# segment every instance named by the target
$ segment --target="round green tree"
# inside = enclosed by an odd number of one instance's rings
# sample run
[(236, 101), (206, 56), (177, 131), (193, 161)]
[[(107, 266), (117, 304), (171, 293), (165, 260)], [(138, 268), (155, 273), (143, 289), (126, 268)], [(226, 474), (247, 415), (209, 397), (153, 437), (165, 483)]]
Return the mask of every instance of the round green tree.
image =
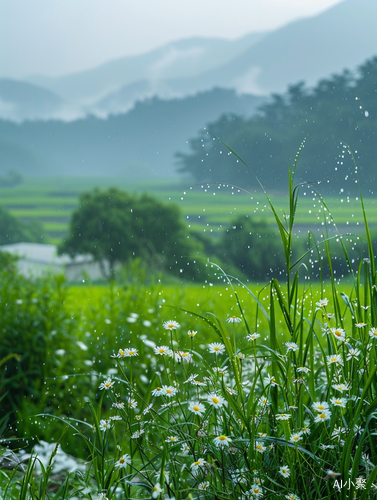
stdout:
[(177, 206), (165, 204), (148, 195), (138, 197), (114, 188), (103, 191), (97, 189), (82, 194), (79, 198), (79, 206), (73, 214), (70, 223), (69, 235), (59, 247), (59, 254), (67, 253), (73, 256), (77, 254), (90, 254), (100, 264), (105, 276), (113, 279), (116, 265), (125, 263), (130, 259), (135, 257), (152, 260), (162, 269), (174, 268), (182, 256), (191, 253), (190, 241), (185, 235), (184, 226)]

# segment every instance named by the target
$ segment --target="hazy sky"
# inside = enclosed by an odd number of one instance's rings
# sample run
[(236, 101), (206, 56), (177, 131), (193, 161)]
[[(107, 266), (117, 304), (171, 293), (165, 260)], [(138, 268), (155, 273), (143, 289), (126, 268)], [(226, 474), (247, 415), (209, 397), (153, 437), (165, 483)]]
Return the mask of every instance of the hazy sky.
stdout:
[(234, 39), (251, 32), (274, 29), (301, 17), (314, 15), (342, 1), (339, 0), (130, 0), (0, 0), (0, 76), (19, 78), (32, 74), (55, 76), (90, 68), (111, 59), (143, 53), (174, 40), (195, 36), (216, 37)]

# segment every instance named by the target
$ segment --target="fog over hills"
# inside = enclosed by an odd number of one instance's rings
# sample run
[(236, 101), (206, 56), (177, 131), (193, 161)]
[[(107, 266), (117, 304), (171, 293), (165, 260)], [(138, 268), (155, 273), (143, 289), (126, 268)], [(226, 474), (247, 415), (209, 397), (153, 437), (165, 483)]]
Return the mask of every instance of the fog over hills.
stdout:
[(237, 95), (234, 90), (214, 89), (213, 90), (182, 99), (162, 100), (156, 97), (137, 103), (128, 113), (110, 116), (106, 119), (100, 119), (92, 116), (70, 122), (58, 121), (27, 121), (19, 124), (0, 120), (0, 130), (1, 168), (2, 172), (13, 171), (30, 176), (79, 176), (106, 175), (121, 176), (132, 179), (155, 178), (164, 178), (177, 176), (174, 158), (175, 151), (188, 151), (188, 140), (210, 121), (216, 119), (223, 113), (235, 113), (250, 117), (265, 99), (248, 95)]
[[(194, 38), (179, 40), (142, 55), (118, 59), (89, 70), (57, 78), (48, 78), (41, 76), (30, 77), (29, 82), (51, 92), (64, 101), (64, 106), (41, 116), (28, 111), (26, 118), (60, 117), (67, 120), (92, 114), (104, 117), (130, 110), (135, 102), (155, 95), (164, 99), (179, 98), (218, 87), (234, 89), (238, 92), (262, 95), (284, 91), (288, 85), (302, 80), (311, 85), (330, 74), (341, 72), (345, 68), (354, 67), (377, 53), (377, 39), (375, 33), (375, 21), (377, 17), (377, 0), (345, 0), (317, 16), (298, 20), (272, 32), (253, 33), (234, 41), (210, 38)], [(0, 117), (19, 120), (19, 110), (10, 102), (1, 97)]]
[(56, 116), (60, 116), (61, 112), (65, 105), (64, 101), (57, 95), (49, 90), (30, 83), (9, 79), (0, 79), (0, 117), (17, 121), (22, 121), (26, 119), (47, 119)]
[(109, 62), (91, 70), (58, 78), (33, 77), (33, 81), (51, 89), (68, 100), (81, 101), (87, 104), (92, 103), (125, 86), (130, 85), (143, 81), (148, 82), (153, 89), (153, 84), (171, 79), (182, 79), (196, 77), (207, 71), (223, 65), (263, 38), (266, 34), (252, 34), (235, 41), (216, 39), (194, 38), (175, 41), (144, 55), (123, 58)]

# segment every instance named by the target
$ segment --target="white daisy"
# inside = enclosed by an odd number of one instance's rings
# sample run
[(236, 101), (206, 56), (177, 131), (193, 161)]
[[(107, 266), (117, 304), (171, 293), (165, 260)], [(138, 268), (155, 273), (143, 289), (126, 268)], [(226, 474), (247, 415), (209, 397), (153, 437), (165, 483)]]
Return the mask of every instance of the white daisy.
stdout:
[(162, 489), (159, 483), (156, 483), (154, 487), (153, 486), (152, 494), (152, 498), (157, 499), (160, 494), (162, 491)]
[(215, 393), (210, 393), (207, 397), (207, 402), (211, 405), (216, 408), (220, 408), (225, 405), (225, 400), (222, 396), (218, 395)]
[(157, 388), (151, 391), (151, 394), (156, 397), (158, 397), (164, 395), (165, 395), (165, 390), (163, 388), (159, 387), (157, 387)]
[(263, 493), (263, 491), (260, 485), (258, 484), (254, 484), (250, 487), (252, 488), (247, 492), (245, 493), (250, 493), (250, 495), (254, 498), (258, 499), (258, 498), (262, 497)]
[(330, 410), (324, 410), (323, 412), (319, 413), (318, 414), (315, 418), (315, 423), (318, 423), (323, 422), (330, 419), (331, 418), (331, 414)]
[(125, 349), (125, 357), (131, 357), (138, 356), (138, 352), (137, 349), (133, 348), (129, 348)]
[(329, 299), (325, 298), (323, 299), (322, 299), (316, 303), (316, 306), (321, 307), (326, 307), (328, 304), (328, 300)]
[(348, 398), (331, 398), (331, 400), (330, 400), (333, 405), (336, 406), (345, 408), (348, 400), (346, 399)]
[(344, 329), (338, 328), (331, 328), (331, 331), (334, 336), (337, 340), (342, 342), (345, 341), (346, 335), (346, 333)]
[(196, 402), (191, 402), (188, 407), (190, 411), (197, 415), (202, 416), (205, 412), (205, 407), (202, 403)]
[(210, 485), (211, 484), (207, 481), (203, 482), (200, 482), (202, 483), (198, 484), (197, 488), (201, 490), (203, 490), (207, 489)]
[(337, 390), (342, 392), (344, 391), (348, 391), (350, 387), (348, 386), (350, 385), (346, 384), (341, 383), (339, 384), (332, 385), (333, 388)]
[(168, 355), (172, 352), (171, 351), (168, 346), (159, 346), (154, 348), (154, 353), (157, 355)]
[(312, 405), (313, 409), (314, 409), (319, 412), (321, 412), (329, 409), (329, 406), (327, 402), (314, 402)]
[(104, 382), (99, 385), (99, 389), (102, 390), (104, 389), (107, 390), (112, 388), (115, 382), (113, 381), (109, 378)]
[(286, 342), (285, 345), (287, 348), (287, 354), (290, 351), (294, 352), (298, 350), (299, 348), (299, 347), (296, 343), (292, 342)]
[(195, 335), (196, 337), (197, 331), (192, 331), (190, 330), (186, 333), (188, 333), (188, 337), (189, 335), (192, 339)]
[(287, 419), (291, 418), (291, 415), (290, 414), (277, 414), (276, 417), (277, 420), (289, 420)]
[(260, 453), (264, 453), (266, 451), (266, 447), (264, 446), (263, 442), (257, 441), (255, 443), (255, 450)]
[(101, 419), (99, 423), (99, 428), (101, 431), (105, 431), (111, 428), (112, 424), (113, 423), (109, 420), (107, 420)]
[(346, 360), (349, 361), (353, 358), (355, 358), (357, 359), (361, 352), (361, 351), (355, 348), (350, 348), (348, 352)]
[(129, 408), (134, 409), (137, 407), (137, 402), (134, 398), (128, 397), (127, 400), (127, 404)]
[(173, 397), (177, 394), (178, 390), (178, 389), (172, 386), (169, 386), (163, 385), (162, 389), (164, 392), (163, 396), (164, 395), (167, 397)]
[(198, 460), (192, 463), (190, 467), (193, 472), (197, 472), (200, 468), (204, 468), (205, 467), (207, 463), (203, 458), (199, 458)]
[(279, 472), (283, 477), (288, 478), (290, 475), (290, 471), (289, 467), (285, 465), (279, 468)]
[(220, 343), (212, 343), (208, 345), (210, 354), (211, 353), (220, 354), (223, 354), (225, 351), (225, 345)]
[(189, 363), (192, 359), (192, 354), (188, 352), (180, 351), (176, 351), (174, 354), (177, 362), (184, 362)]
[(291, 434), (289, 441), (295, 444), (297, 444), (302, 438), (301, 432), (297, 433), (295, 433)]
[(369, 336), (374, 339), (377, 339), (377, 329), (373, 327), (372, 327), (370, 331), (369, 332)]
[(127, 464), (131, 464), (131, 459), (130, 455), (126, 454), (125, 454), (118, 459), (115, 464), (115, 468), (121, 469), (122, 468), (126, 468)]
[(309, 368), (305, 367), (298, 367), (297, 370), (297, 372), (301, 372), (308, 373), (311, 371)]
[(241, 318), (234, 316), (232, 316), (226, 319), (228, 320), (225, 320), (229, 323), (240, 323), (242, 321)]
[(173, 320), (170, 320), (163, 323), (163, 328), (167, 330), (174, 330), (180, 327), (179, 323)]
[(267, 375), (264, 379), (265, 384), (268, 385), (275, 386), (277, 385), (275, 377), (274, 377), (269, 374), (267, 374)]
[(228, 447), (232, 440), (232, 439), (224, 435), (219, 435), (221, 436), (216, 437), (213, 441), (216, 447), (221, 448)]
[(176, 442), (180, 439), (176, 436), (170, 436), (166, 438), (165, 441), (166, 442)]
[(252, 333), (254, 334), (248, 334), (246, 337), (247, 340), (250, 341), (254, 341), (261, 336), (261, 335), (257, 333)]
[(327, 355), (327, 363), (328, 365), (333, 364), (343, 364), (343, 360), (341, 355), (337, 354)]

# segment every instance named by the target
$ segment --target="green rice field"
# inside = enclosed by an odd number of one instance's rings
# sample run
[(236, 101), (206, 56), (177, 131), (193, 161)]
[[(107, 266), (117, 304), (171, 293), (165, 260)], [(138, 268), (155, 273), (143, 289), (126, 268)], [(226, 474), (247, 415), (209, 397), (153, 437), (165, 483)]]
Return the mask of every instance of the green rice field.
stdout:
[[(261, 191), (249, 193), (229, 185), (192, 185), (188, 182), (179, 181), (131, 184), (124, 179), (93, 178), (88, 179), (72, 178), (53, 178), (45, 179), (35, 178), (25, 179), (21, 185), (0, 189), (0, 203), (14, 215), (26, 222), (31, 219), (37, 219), (42, 223), (49, 242), (56, 243), (67, 234), (69, 221), (73, 210), (77, 207), (79, 194), (98, 186), (105, 188), (114, 186), (126, 191), (136, 193), (147, 192), (164, 202), (172, 202), (177, 203), (188, 226), (194, 229), (215, 233), (220, 231), (238, 215), (245, 214), (260, 218), (268, 218), (273, 222), (272, 212), (266, 205), (266, 197)], [(325, 218), (330, 219), (329, 210), (336, 223), (339, 232), (360, 232), (363, 226), (360, 200), (354, 196), (323, 197), (329, 212), (321, 202), (319, 196), (308, 189), (302, 189), (298, 212), (296, 216), (296, 224), (297, 230), (312, 228)], [(284, 195), (271, 193), (270, 195), (276, 209), (281, 216), (286, 216), (286, 199)], [(377, 205), (374, 199), (365, 199), (365, 205), (371, 226), (377, 223)]]

